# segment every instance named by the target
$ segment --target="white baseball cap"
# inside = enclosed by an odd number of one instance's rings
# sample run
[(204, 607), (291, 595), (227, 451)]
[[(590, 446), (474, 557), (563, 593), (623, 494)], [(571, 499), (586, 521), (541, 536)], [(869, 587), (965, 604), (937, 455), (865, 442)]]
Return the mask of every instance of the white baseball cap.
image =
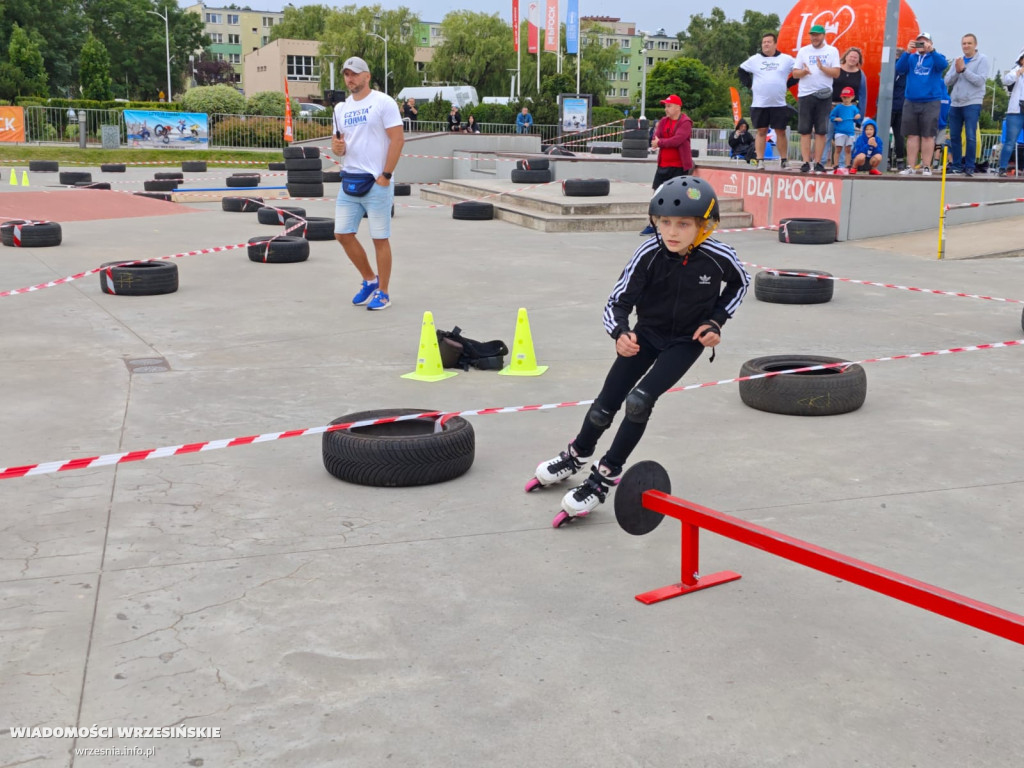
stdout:
[(350, 57), (344, 62), (342, 71), (348, 70), (354, 73), (361, 73), (370, 71), (366, 62), (361, 57)]

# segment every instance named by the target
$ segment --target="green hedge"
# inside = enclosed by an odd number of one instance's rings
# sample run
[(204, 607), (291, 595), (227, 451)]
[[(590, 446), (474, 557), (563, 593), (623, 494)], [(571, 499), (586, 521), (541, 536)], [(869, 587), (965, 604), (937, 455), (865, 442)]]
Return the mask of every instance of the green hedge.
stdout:
[[(221, 146), (280, 148), (286, 146), (284, 139), (284, 120), (280, 118), (266, 117), (251, 117), (244, 119), (237, 117), (229, 117), (210, 127), (210, 144)], [(301, 120), (293, 120), (293, 141), (300, 141), (328, 137), (331, 132), (331, 126), (313, 121)]]

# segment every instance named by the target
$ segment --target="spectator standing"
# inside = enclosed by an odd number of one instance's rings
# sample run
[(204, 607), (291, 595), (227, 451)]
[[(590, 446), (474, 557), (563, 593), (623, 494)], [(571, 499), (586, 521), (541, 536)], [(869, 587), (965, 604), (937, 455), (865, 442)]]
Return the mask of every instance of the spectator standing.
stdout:
[(1011, 155), (1014, 156), (1016, 173), (1020, 176), (1021, 168), (1017, 161), (1016, 151), (1018, 138), (1024, 126), (1024, 111), (1021, 106), (1024, 101), (1024, 48), (1018, 54), (1016, 61), (1016, 67), (1006, 72), (1003, 77), (1003, 84), (1011, 89), (1005, 120), (1006, 138), (1003, 144), (999, 159), (999, 167), (998, 176), (1007, 177), (1008, 166)]
[(520, 113), (516, 118), (516, 134), (529, 134), (531, 131), (533, 123), (533, 118), (528, 108), (523, 106)]
[(755, 147), (756, 164), (759, 169), (764, 167), (765, 148), (769, 129), (773, 129), (777, 135), (777, 149), (783, 169), (787, 167), (788, 145), (787, 133), (790, 111), (786, 101), (786, 90), (795, 62), (794, 58), (777, 50), (777, 33), (771, 32), (763, 34), (761, 42), (761, 52), (750, 57), (740, 65), (738, 72), (740, 82), (752, 91), (751, 119), (756, 130)]
[(941, 100), (947, 93), (943, 79), (943, 73), (948, 63), (946, 57), (936, 51), (930, 33), (922, 32), (915, 39), (908, 42), (907, 50), (896, 63), (896, 70), (907, 74), (905, 100), (902, 118), (902, 131), (907, 143), (907, 165), (900, 175), (914, 175), (914, 167), (920, 155), (921, 174), (931, 176), (931, 164), (938, 128)]
[(418, 108), (417, 110), (415, 99), (411, 97), (408, 98), (403, 106), (403, 118), (407, 123), (407, 130), (413, 131), (416, 130), (418, 122)]
[(938, 169), (941, 173), (943, 157), (943, 149), (947, 145), (948, 137), (947, 125), (951, 107), (951, 101), (948, 93), (944, 93), (940, 101), (940, 108), (937, 134), (935, 144), (934, 157), (932, 163), (933, 169)]
[[(985, 94), (990, 65), (987, 57), (977, 51), (977, 37), (973, 34), (965, 34), (961, 40), (962, 56), (958, 57), (949, 68), (944, 79), (949, 91), (951, 103), (948, 122), (952, 155), (950, 172), (973, 176), (977, 153), (977, 134), (981, 107)], [(961, 131), (966, 132), (966, 143), (961, 136)]]
[(757, 163), (758, 167), (763, 167), (763, 161), (758, 163), (755, 153), (755, 140), (749, 129), (749, 125), (746, 120), (742, 118), (736, 125), (733, 134), (729, 136), (730, 153), (730, 157), (735, 158), (740, 158), (747, 162)]
[[(690, 143), (692, 132), (692, 121), (682, 110), (682, 101), (678, 95), (673, 94), (660, 101), (665, 107), (665, 116), (659, 120), (654, 129), (650, 147), (658, 149), (658, 164), (652, 185), (655, 190), (671, 178), (688, 175), (692, 172), (693, 166), (692, 152)], [(654, 225), (648, 225), (640, 234), (644, 236), (656, 234)]]
[[(863, 69), (863, 53), (859, 47), (850, 47), (841, 55), (839, 75), (833, 80), (832, 93), (832, 109), (844, 103), (842, 93), (848, 88), (852, 89), (854, 93), (853, 104), (858, 107), (861, 115), (857, 120), (857, 126), (865, 115), (867, 100), (867, 79)], [(821, 156), (821, 163), (826, 163), (829, 159), (829, 153), (836, 127), (836, 123), (830, 119), (824, 151)]]
[[(353, 305), (367, 305), (368, 310), (383, 310), (390, 306), (389, 285), (392, 267), (392, 254), (389, 240), (393, 197), (392, 175), (398, 163), (404, 143), (403, 122), (396, 102), (381, 92), (369, 89), (371, 77), (368, 65), (360, 57), (351, 57), (344, 62), (343, 75), (350, 97), (335, 107), (332, 149), (335, 155), (344, 157), (343, 181), (336, 203), (335, 236), (362, 277), (362, 285), (352, 300)], [(377, 273), (371, 270), (366, 252), (355, 236), (364, 213), (368, 220), (375, 251)], [(363, 194), (345, 192), (346, 178), (368, 188)]]
[(447, 120), (449, 132), (458, 132), (462, 129), (461, 114), (457, 106), (452, 106), (450, 113)]
[[(825, 28), (821, 25), (812, 25), (809, 35), (811, 43), (802, 47), (797, 54), (792, 76), (799, 80), (798, 94), (799, 112), (798, 130), (800, 137), (802, 160), (801, 172), (811, 172), (811, 159), (823, 153), (828, 128), (829, 116), (831, 109), (833, 80), (840, 75), (840, 57), (837, 49), (825, 43)], [(814, 163), (814, 170), (820, 173), (826, 171), (821, 161)], [(812, 132), (814, 140), (812, 145)]]
[[(902, 116), (905, 100), (906, 74), (895, 70), (890, 125), (893, 135), (893, 144), (892, 149), (894, 154), (896, 170), (901, 171), (906, 167), (906, 145), (902, 130)], [(897, 46), (895, 55), (897, 60), (903, 55), (905, 49)]]

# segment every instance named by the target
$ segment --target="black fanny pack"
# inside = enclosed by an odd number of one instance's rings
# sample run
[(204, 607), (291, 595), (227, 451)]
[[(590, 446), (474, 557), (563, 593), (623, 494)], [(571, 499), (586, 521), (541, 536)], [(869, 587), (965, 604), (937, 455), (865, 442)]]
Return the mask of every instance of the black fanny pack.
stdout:
[(827, 100), (832, 100), (832, 96), (833, 92), (831, 88), (826, 88), (824, 89), (820, 89), (812, 93), (811, 95), (820, 100), (826, 101)]
[(504, 341), (496, 340), (481, 342), (461, 336), (461, 329), (456, 326), (451, 332), (436, 330), (443, 368), (460, 368), (467, 372), (472, 367), (482, 370), (501, 370), (504, 366), (504, 356), (509, 353)]
[(372, 188), (376, 181), (376, 177), (368, 173), (349, 173), (342, 171), (341, 176), (341, 185), (343, 190), (347, 195), (357, 197), (365, 196)]

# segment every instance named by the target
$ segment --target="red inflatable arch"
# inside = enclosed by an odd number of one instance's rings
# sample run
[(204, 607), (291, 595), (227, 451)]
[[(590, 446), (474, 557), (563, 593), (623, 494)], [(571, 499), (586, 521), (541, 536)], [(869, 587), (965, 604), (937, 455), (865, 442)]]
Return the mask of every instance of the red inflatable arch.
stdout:
[[(864, 53), (863, 68), (867, 77), (868, 93), (868, 116), (875, 116), (881, 69), (886, 3), (875, 0), (851, 0), (838, 6), (825, 0), (800, 0), (786, 16), (779, 34), (779, 50), (794, 56), (799, 48), (810, 43), (809, 30), (815, 23), (825, 26), (827, 43), (837, 48), (841, 54), (851, 46), (859, 47)], [(916, 15), (907, 2), (901, 0), (897, 44), (902, 47), (920, 31)], [(958, 41), (935, 41), (936, 48), (941, 51), (951, 50), (955, 53), (959, 51)]]

